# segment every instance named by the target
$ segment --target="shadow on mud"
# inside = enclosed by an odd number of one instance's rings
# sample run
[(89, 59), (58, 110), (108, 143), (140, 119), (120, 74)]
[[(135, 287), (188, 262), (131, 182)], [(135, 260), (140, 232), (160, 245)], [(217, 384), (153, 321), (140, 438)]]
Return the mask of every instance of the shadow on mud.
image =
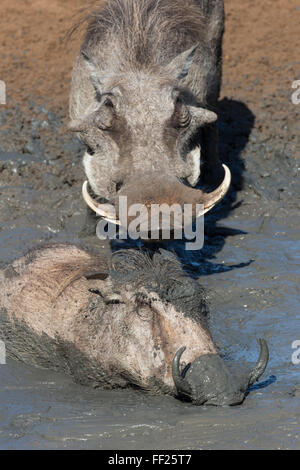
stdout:
[(255, 117), (248, 107), (244, 103), (237, 101), (225, 98), (218, 102), (219, 126), (219, 151), (222, 162), (227, 164), (230, 169), (232, 176), (232, 180), (231, 187), (227, 195), (221, 203), (210, 213), (205, 216), (205, 241), (204, 246), (201, 250), (195, 251), (186, 251), (184, 248), (184, 243), (175, 242), (168, 244), (168, 249), (174, 250), (181, 260), (199, 275), (207, 275), (245, 267), (252, 263), (255, 260), (250, 260), (233, 265), (216, 264), (212, 262), (216, 254), (222, 250), (228, 236), (242, 235), (248, 233), (237, 229), (219, 225), (220, 222), (228, 217), (234, 209), (240, 206), (243, 202), (237, 202), (238, 193), (243, 189), (245, 167), (242, 154), (248, 142), (255, 121)]
[[(222, 250), (228, 236), (232, 236), (246, 234), (244, 231), (219, 225), (220, 221), (224, 220), (231, 214), (232, 210), (238, 207), (242, 203), (237, 201), (238, 192), (243, 189), (245, 165), (242, 157), (242, 153), (248, 142), (255, 121), (255, 117), (248, 107), (244, 103), (224, 98), (218, 103), (219, 125), (219, 151), (222, 162), (227, 164), (231, 171), (232, 177), (232, 184), (229, 192), (223, 201), (210, 213), (205, 216), (205, 242), (202, 250), (189, 251), (185, 250), (185, 241), (176, 241), (162, 244), (161, 247), (175, 252), (182, 262), (188, 266), (197, 275), (207, 275), (245, 267), (252, 263), (253, 259), (233, 265), (216, 264), (212, 262), (218, 252)], [(158, 244), (147, 247), (151, 249), (157, 249)]]
[(275, 375), (271, 375), (268, 379), (257, 383), (253, 385), (246, 391), (245, 396), (246, 398), (251, 392), (265, 388), (274, 383), (277, 381), (277, 377)]

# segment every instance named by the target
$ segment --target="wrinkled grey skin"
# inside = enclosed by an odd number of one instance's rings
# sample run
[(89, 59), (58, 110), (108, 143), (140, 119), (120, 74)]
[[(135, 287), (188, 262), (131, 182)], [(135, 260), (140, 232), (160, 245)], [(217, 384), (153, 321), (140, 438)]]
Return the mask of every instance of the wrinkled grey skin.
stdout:
[[(108, 0), (88, 18), (88, 30), (73, 71), (70, 99), (70, 129), (77, 133), (87, 147), (83, 161), (86, 174), (94, 195), (101, 201), (112, 203), (118, 195), (135, 191), (134, 203), (144, 203), (143, 186), (139, 184), (141, 175), (149, 182), (155, 181), (155, 173), (163, 178), (193, 187), (197, 184), (200, 173), (203, 181), (214, 185), (220, 183), (224, 173), (218, 158), (217, 116), (212, 112), (219, 95), (221, 79), (221, 49), (224, 24), (224, 9), (223, 0)], [(154, 203), (189, 203), (188, 197), (183, 201), (177, 190), (161, 197), (158, 188), (154, 185), (152, 199)], [(194, 149), (201, 149), (201, 173), (200, 168), (200, 157), (195, 157)]]
[[(71, 375), (78, 382), (96, 387), (116, 388), (133, 385), (152, 393), (176, 395), (195, 404), (234, 405), (242, 402), (249, 385), (259, 378), (265, 369), (268, 360), (266, 345), (257, 365), (246, 377), (236, 378), (229, 371), (225, 363), (219, 356), (208, 329), (206, 308), (203, 291), (199, 284), (185, 273), (175, 256), (163, 250), (151, 257), (134, 250), (117, 252), (109, 263), (103, 257), (94, 255), (73, 245), (51, 245), (34, 251), (0, 271), (0, 337), (5, 343), (9, 356), (27, 363), (64, 372)], [(181, 357), (187, 365), (181, 368), (179, 363)]]

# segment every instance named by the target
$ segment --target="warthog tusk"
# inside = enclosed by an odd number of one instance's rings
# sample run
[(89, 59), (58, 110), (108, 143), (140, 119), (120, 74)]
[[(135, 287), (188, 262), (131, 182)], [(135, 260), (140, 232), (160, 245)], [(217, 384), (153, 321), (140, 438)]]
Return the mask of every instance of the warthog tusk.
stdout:
[(177, 391), (182, 397), (189, 398), (191, 397), (191, 390), (187, 383), (185, 382), (180, 369), (180, 360), (183, 353), (186, 349), (186, 346), (184, 346), (179, 349), (174, 356), (172, 363), (172, 375)]
[[(225, 175), (223, 181), (220, 186), (210, 193), (204, 193), (201, 191), (199, 191), (199, 196), (202, 200), (203, 208), (196, 213), (196, 219), (202, 216), (213, 208), (226, 194), (230, 186), (231, 180), (231, 174), (229, 168), (223, 164)], [(114, 206), (109, 204), (101, 204), (96, 201), (92, 198), (88, 192), (88, 181), (84, 181), (82, 189), (83, 198), (87, 205), (97, 214), (105, 220), (116, 225), (121, 226), (121, 222), (117, 217), (115, 211)], [(190, 190), (193, 191), (194, 199), (195, 201), (195, 193), (197, 196), (198, 190), (193, 189)]]
[(180, 384), (182, 380), (182, 374), (180, 368), (180, 360), (183, 353), (186, 349), (186, 346), (184, 346), (179, 349), (174, 356), (172, 364), (172, 373), (173, 379), (176, 385), (176, 386)]
[(264, 372), (267, 366), (269, 359), (269, 351), (267, 343), (265, 339), (258, 339), (258, 342), (260, 346), (260, 355), (256, 365), (255, 366), (251, 371), (250, 373), (248, 386), (250, 386), (254, 384), (261, 376)]
[(113, 206), (112, 206), (108, 204), (100, 204), (95, 201), (90, 195), (88, 192), (88, 181), (83, 182), (82, 191), (83, 198), (87, 205), (97, 214), (102, 217), (106, 221), (117, 225), (121, 225), (120, 221), (116, 218), (116, 215)]
[(197, 212), (196, 216), (197, 218), (202, 216), (206, 213), (210, 211), (217, 203), (223, 199), (227, 192), (230, 186), (231, 182), (231, 173), (228, 167), (224, 164), (223, 163), (224, 172), (225, 170), (225, 175), (222, 184), (212, 192), (210, 193), (205, 194), (205, 198), (203, 206), (203, 209), (198, 212)]

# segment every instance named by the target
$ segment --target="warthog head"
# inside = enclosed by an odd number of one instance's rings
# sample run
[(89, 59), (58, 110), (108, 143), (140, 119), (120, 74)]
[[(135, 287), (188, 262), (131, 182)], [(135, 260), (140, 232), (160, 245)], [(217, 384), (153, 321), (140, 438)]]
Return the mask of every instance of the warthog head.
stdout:
[[(89, 207), (102, 217), (119, 222), (119, 196), (127, 196), (129, 207), (135, 204), (141, 204), (148, 208), (153, 204), (166, 205), (203, 204), (203, 209), (194, 209), (193, 218), (206, 212), (225, 196), (230, 184), (230, 171), (217, 160), (215, 171), (219, 187), (213, 192), (207, 193), (195, 188), (200, 177), (201, 143), (202, 131), (216, 124), (217, 116), (207, 103), (207, 97), (216, 80), (216, 70), (215, 43), (208, 44), (209, 36), (200, 40), (201, 31), (206, 31), (204, 24), (204, 15), (200, 7), (190, 0), (185, 7), (179, 0), (173, 5), (165, 1), (152, 2), (144, 1), (138, 2), (108, 2), (107, 8), (95, 13), (89, 25), (87, 34), (73, 72), (70, 110), (71, 118), (70, 129), (78, 134), (88, 149), (84, 157), (84, 166), (90, 187), (84, 186), (84, 198)], [(203, 64), (202, 71), (195, 68), (190, 75), (194, 63)], [(198, 96), (193, 92), (193, 88), (199, 91)], [(181, 44), (176, 43), (177, 35)]]
[[(196, 405), (237, 405), (244, 401), (246, 391), (264, 372), (268, 362), (269, 355), (266, 340), (260, 339), (260, 356), (255, 367), (242, 377), (233, 374), (219, 355), (208, 330), (203, 290), (196, 281), (187, 276), (174, 256), (161, 249), (161, 255), (156, 254), (152, 260), (141, 254), (129, 250), (115, 254), (113, 264), (113, 278), (126, 284), (131, 283), (130, 293), (131, 305), (135, 306), (134, 310), (127, 308), (128, 317), (126, 323), (131, 342), (127, 356), (133, 359), (132, 365), (133, 369), (128, 375), (134, 377), (137, 371), (140, 379), (144, 374), (144, 384), (153, 382), (159, 388), (172, 391), (174, 383), (179, 398), (190, 401)], [(184, 362), (180, 364), (181, 356)]]

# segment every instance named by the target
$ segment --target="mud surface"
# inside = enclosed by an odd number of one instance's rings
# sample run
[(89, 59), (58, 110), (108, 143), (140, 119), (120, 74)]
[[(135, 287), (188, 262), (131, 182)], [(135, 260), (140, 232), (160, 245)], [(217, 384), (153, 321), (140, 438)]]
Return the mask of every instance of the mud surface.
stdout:
[[(191, 267), (206, 288), (211, 306), (211, 328), (216, 341), (229, 364), (243, 368), (256, 361), (258, 350), (255, 338), (266, 337), (270, 347), (270, 363), (263, 379), (251, 392), (242, 406), (231, 408), (193, 407), (169, 397), (153, 397), (137, 391), (100, 391), (76, 385), (68, 378), (49, 371), (32, 368), (10, 360), (0, 367), (0, 449), (94, 448), (103, 449), (300, 449), (300, 365), (292, 365), (292, 342), (300, 339), (299, 301), (300, 297), (300, 215), (299, 155), (300, 106), (293, 105), (291, 99), (293, 80), (300, 79), (299, 42), (300, 9), (295, 0), (244, 0), (228, 0), (224, 56), (224, 79), (220, 104), (220, 149), (223, 161), (228, 163), (233, 173), (232, 189), (225, 201), (206, 218), (206, 242), (202, 252), (184, 253), (179, 245), (172, 246)], [(85, 208), (80, 196), (80, 188), (84, 177), (80, 159), (83, 147), (66, 131), (69, 72), (80, 40), (77, 36), (69, 43), (63, 42), (63, 36), (83, 2), (71, 0), (60, 1), (26, 0), (21, 12), (16, 0), (1, 0), (0, 16), (5, 19), (0, 35), (0, 79), (7, 83), (7, 106), (0, 105), (0, 263), (6, 263), (42, 242), (53, 240), (76, 240), (84, 224)], [(97, 240), (99, 249), (108, 250), (108, 246)], [(94, 238), (85, 242), (96, 244)]]

